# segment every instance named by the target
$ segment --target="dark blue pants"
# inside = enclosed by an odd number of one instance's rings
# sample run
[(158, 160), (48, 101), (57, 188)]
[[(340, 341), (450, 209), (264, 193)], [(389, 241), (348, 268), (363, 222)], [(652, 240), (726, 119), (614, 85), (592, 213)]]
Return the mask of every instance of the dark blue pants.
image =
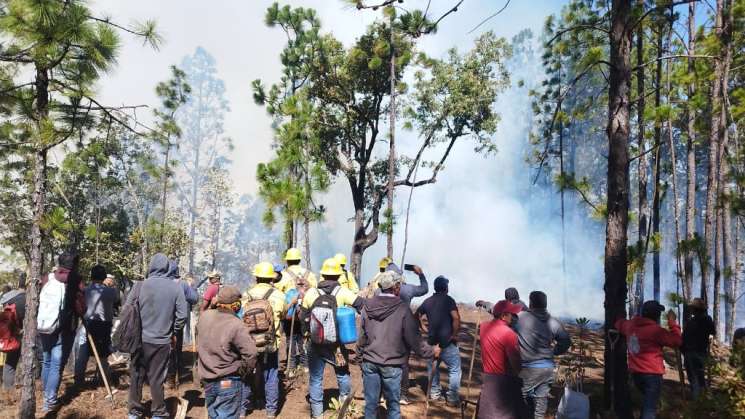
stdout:
[(237, 419), (240, 417), (241, 397), (241, 390), (243, 385), (240, 377), (234, 376), (221, 378), (221, 380), (205, 382), (205, 402), (208, 412), (209, 419)]
[(641, 419), (654, 419), (656, 416), (656, 411), (661, 392), (662, 380), (662, 375), (654, 374), (645, 374), (633, 373), (632, 375), (633, 381), (638, 390), (643, 394), (643, 402), (641, 415)]
[(399, 366), (385, 366), (365, 361), (362, 365), (364, 396), (365, 394), (365, 419), (376, 419), (381, 391), (386, 401), (387, 413), (387, 419), (401, 419), (400, 406), (401, 384), (402, 368)]
[[(254, 385), (257, 386), (263, 384), (265, 398), (265, 402), (264, 406), (266, 415), (271, 416), (276, 415), (279, 406), (279, 387), (278, 364), (279, 354), (277, 350), (276, 352), (258, 355), (256, 366), (256, 372), (257, 376)], [(250, 383), (243, 383), (241, 399), (242, 409), (247, 410), (252, 407), (259, 408), (258, 404), (251, 403), (252, 391)], [(260, 393), (259, 389), (255, 388), (256, 393)]]

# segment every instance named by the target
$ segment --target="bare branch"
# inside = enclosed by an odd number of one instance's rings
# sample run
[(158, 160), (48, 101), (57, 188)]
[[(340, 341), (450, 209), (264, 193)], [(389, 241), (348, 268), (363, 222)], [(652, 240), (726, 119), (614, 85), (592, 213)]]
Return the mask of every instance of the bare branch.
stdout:
[(507, 8), (510, 3), (511, 0), (507, 0), (504, 6), (496, 12), (482, 20), (481, 22), (468, 32), (467, 34), (470, 34), (487, 22), (501, 13)]

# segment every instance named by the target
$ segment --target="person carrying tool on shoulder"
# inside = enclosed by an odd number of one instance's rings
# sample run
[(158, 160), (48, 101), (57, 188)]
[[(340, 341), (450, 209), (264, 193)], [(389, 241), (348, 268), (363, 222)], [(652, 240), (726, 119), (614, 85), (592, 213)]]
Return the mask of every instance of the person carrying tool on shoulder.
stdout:
[(302, 301), (302, 306), (307, 314), (311, 341), (309, 353), (309, 367), (310, 371), (309, 392), (312, 418), (321, 418), (323, 413), (323, 376), (326, 363), (333, 364), (339, 388), (339, 399), (342, 403), (351, 394), (351, 381), (346, 350), (339, 340), (338, 331), (337, 308), (344, 307), (352, 307), (359, 313), (362, 308), (363, 300), (350, 290), (341, 286), (338, 281), (343, 272), (337, 260), (333, 258), (325, 259), (320, 273), (323, 279), (316, 288), (309, 289), (305, 294)]
[(346, 271), (347, 257), (342, 253), (335, 254), (335, 258), (339, 264), (343, 272), (339, 280), (339, 284), (344, 287), (355, 293), (359, 293), (359, 287), (353, 273), (347, 270)]
[(199, 317), (197, 328), (200, 338), (198, 342), (198, 371), (204, 385), (205, 403), (209, 417), (238, 419), (240, 415), (242, 391), (244, 378), (250, 375), (254, 369), (257, 359), (257, 349), (248, 329), (237, 315), (241, 307), (241, 295), (237, 288), (232, 286), (226, 286), (219, 290), (216, 300), (216, 309), (206, 311)]
[(667, 313), (668, 331), (659, 325), (662, 312), (666, 309), (655, 300), (643, 302), (641, 316), (636, 316), (629, 320), (621, 318), (616, 321), (615, 326), (619, 333), (626, 337), (628, 352), (628, 365), (634, 383), (643, 396), (641, 419), (652, 419), (656, 417), (656, 411), (662, 388), (662, 378), (665, 372), (663, 356), (663, 347), (679, 348), (682, 343), (681, 329), (677, 322), (677, 317), (672, 310)]
[[(277, 275), (272, 264), (268, 262), (261, 262), (254, 267), (253, 274), (257, 283), (245, 292), (242, 300), (243, 306), (243, 319), (249, 330), (259, 353), (256, 365), (256, 385), (263, 384), (265, 397), (265, 410), (267, 418), (274, 418), (278, 414), (280, 385), (278, 371), (279, 366), (280, 322), (286, 310), (285, 294), (272, 286)], [(252, 406), (250, 398), (251, 392), (251, 385), (244, 383), (243, 400), (243, 408), (249, 410), (259, 404)]]
[(502, 300), (495, 304), (491, 310), (494, 316), (494, 320), (481, 324), (479, 332), (483, 367), (483, 382), (478, 404), (478, 417), (485, 419), (495, 418), (510, 419), (516, 419), (520, 417), (522, 402), (522, 383), (519, 377), (521, 366), (520, 348), (517, 335), (511, 327), (517, 320), (517, 315), (522, 311), (522, 307), (507, 300)]
[(408, 362), (409, 354), (413, 349), (420, 358), (428, 359), (439, 356), (440, 350), (438, 346), (431, 347), (422, 338), (418, 324), (409, 307), (398, 298), (403, 277), (389, 270), (379, 276), (380, 295), (364, 300), (361, 321), (361, 333), (357, 344), (363, 360), (362, 368), (365, 397), (365, 419), (376, 419), (381, 391), (386, 401), (387, 417), (391, 419), (401, 418), (400, 407), (402, 366)]

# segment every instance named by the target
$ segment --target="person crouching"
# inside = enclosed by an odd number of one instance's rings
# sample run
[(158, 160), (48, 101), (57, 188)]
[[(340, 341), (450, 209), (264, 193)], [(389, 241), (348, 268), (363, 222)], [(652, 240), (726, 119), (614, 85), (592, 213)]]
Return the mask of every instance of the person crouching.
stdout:
[(257, 350), (253, 340), (243, 322), (236, 314), (241, 308), (241, 295), (236, 287), (226, 286), (219, 290), (216, 300), (216, 309), (204, 311), (200, 317), (197, 325), (198, 337), (198, 372), (204, 383), (205, 401), (209, 418), (236, 419), (240, 417), (242, 379), (254, 369), (257, 358)]
[(493, 306), (492, 312), (495, 317), (492, 321), (481, 324), (479, 333), (483, 365), (483, 382), (478, 406), (478, 418), (488, 418), (515, 419), (520, 417), (522, 397), (521, 391), (522, 383), (519, 377), (521, 366), (520, 350), (517, 333), (510, 327), (517, 320), (517, 316), (522, 310), (522, 306), (503, 299)]
[(380, 295), (364, 300), (361, 321), (362, 332), (358, 340), (358, 348), (361, 352), (363, 361), (362, 368), (365, 397), (365, 419), (374, 419), (378, 417), (377, 412), (381, 391), (386, 401), (388, 419), (400, 419), (400, 404), (402, 365), (408, 362), (409, 353), (414, 350), (419, 357), (429, 359), (439, 356), (440, 348), (430, 346), (423, 340), (417, 323), (410, 309), (399, 297), (402, 280), (400, 275), (389, 270), (379, 276)]

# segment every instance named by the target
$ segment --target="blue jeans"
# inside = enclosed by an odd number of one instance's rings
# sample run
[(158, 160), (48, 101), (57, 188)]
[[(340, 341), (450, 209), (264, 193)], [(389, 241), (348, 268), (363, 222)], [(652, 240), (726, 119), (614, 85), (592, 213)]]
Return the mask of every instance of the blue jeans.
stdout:
[(432, 360), (428, 360), (427, 369), (428, 377), (432, 377), (430, 397), (437, 400), (441, 395), (441, 389), (439, 377), (439, 370), (440, 364), (443, 360), (448, 368), (449, 385), (447, 393), (447, 398), (448, 402), (455, 403), (459, 403), (459, 391), (461, 379), (461, 361), (459, 347), (455, 344), (450, 344), (441, 350), (440, 358), (435, 361), (435, 375), (432, 374)]
[(240, 415), (242, 381), (239, 376), (231, 376), (215, 381), (205, 382), (204, 392), (205, 396), (205, 402), (208, 412), (209, 419), (238, 419)]
[[(334, 351), (323, 348), (320, 348), (315, 345), (310, 345), (309, 351), (309, 368), (310, 372), (309, 385), (309, 396), (310, 400), (312, 417), (322, 417), (323, 411), (323, 378), (326, 362), (329, 361), (334, 362)], [(340, 367), (334, 366), (334, 370), (336, 375), (340, 399), (348, 397), (351, 392), (350, 372), (348, 366)]]
[(387, 419), (401, 419), (399, 400), (400, 402), (402, 369), (400, 366), (385, 366), (365, 361), (362, 365), (363, 384), (365, 399), (365, 419), (377, 419), (377, 413), (381, 391), (381, 388), (386, 401), (387, 413)]
[(42, 363), (42, 372), (41, 376), (43, 388), (43, 397), (44, 399), (43, 408), (48, 409), (53, 408), (57, 403), (57, 394), (59, 389), (62, 373), (71, 351), (75, 334), (71, 332), (61, 332), (59, 331), (52, 334), (41, 334), (41, 341), (43, 354)]
[[(265, 411), (266, 415), (276, 415), (279, 403), (279, 378), (278, 374), (279, 358), (279, 351), (266, 354), (258, 354), (256, 366), (256, 373), (260, 375), (259, 381), (263, 382), (265, 399)], [(244, 411), (252, 407), (251, 397), (252, 393), (250, 384), (243, 382), (241, 396), (241, 406)]]
[(654, 374), (645, 374), (633, 373), (632, 375), (633, 381), (638, 390), (643, 394), (643, 405), (640, 419), (654, 419), (656, 416), (656, 410), (661, 393), (662, 379), (662, 375)]

